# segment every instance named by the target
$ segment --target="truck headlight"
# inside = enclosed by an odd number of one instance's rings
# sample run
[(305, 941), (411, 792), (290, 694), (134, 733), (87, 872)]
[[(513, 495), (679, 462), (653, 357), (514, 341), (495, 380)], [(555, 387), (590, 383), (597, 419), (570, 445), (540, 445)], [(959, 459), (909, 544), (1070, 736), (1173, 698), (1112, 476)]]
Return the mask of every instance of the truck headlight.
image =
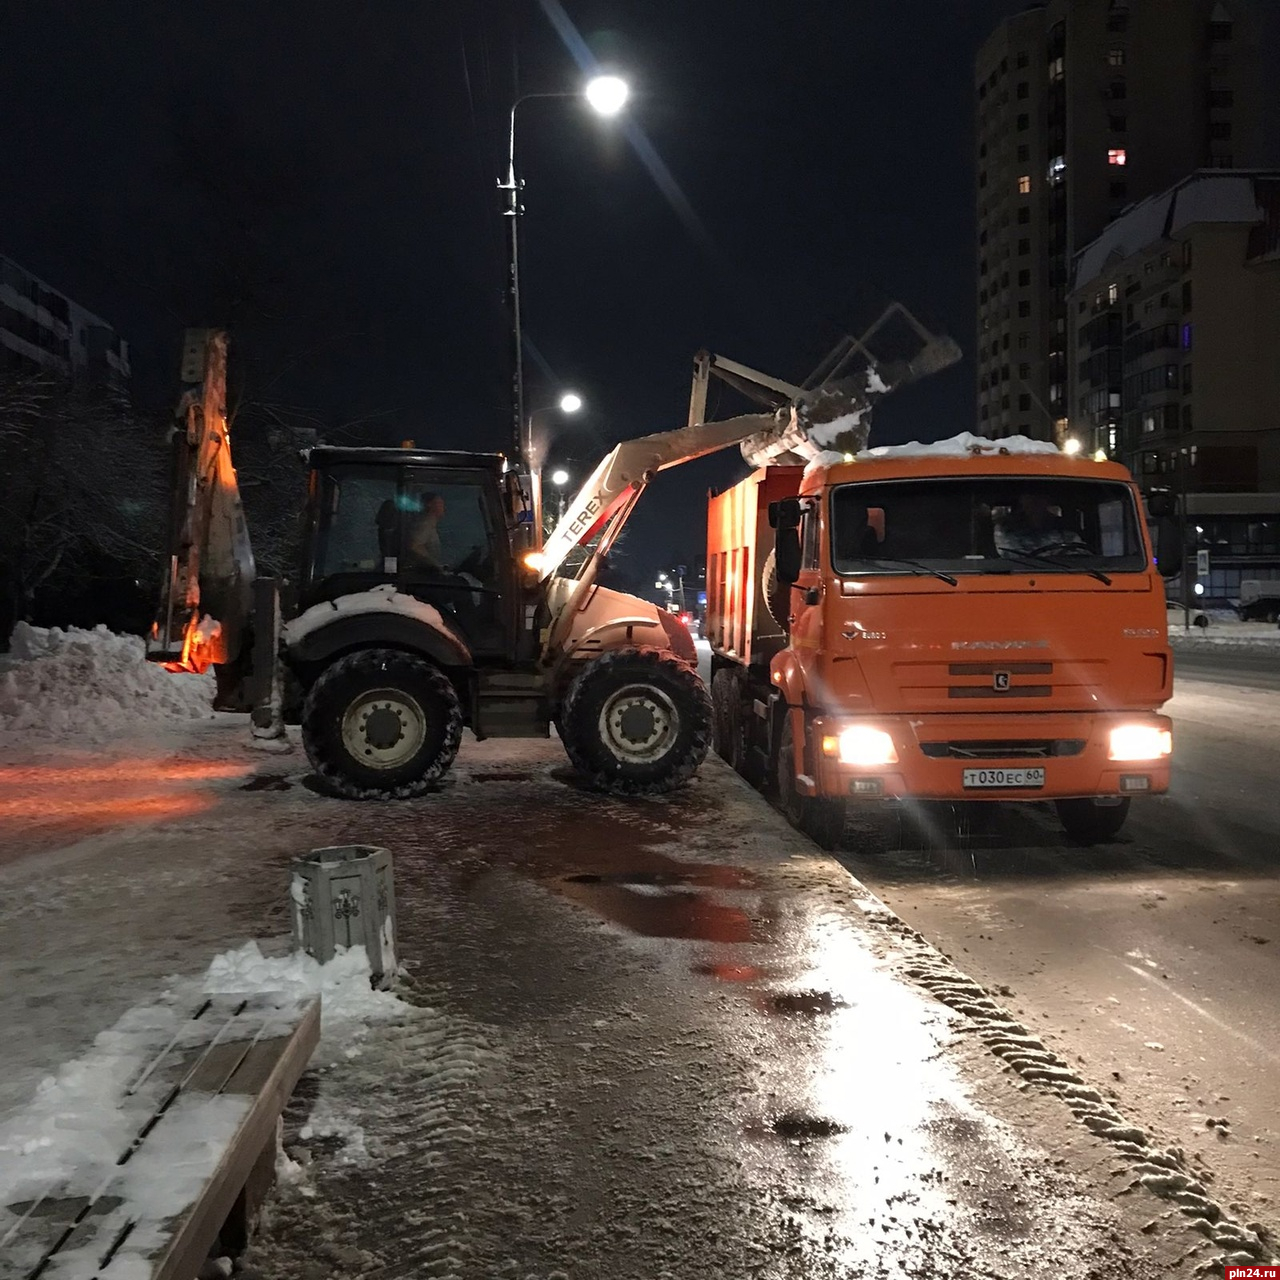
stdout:
[(1171, 731), (1154, 725), (1132, 724), (1114, 727), (1110, 732), (1109, 758), (1114, 761), (1139, 761), (1156, 760), (1170, 755), (1172, 750)]
[(839, 759), (841, 763), (865, 766), (878, 766), (896, 763), (898, 759), (892, 738), (887, 732), (865, 725), (854, 725), (840, 730), (837, 737)]

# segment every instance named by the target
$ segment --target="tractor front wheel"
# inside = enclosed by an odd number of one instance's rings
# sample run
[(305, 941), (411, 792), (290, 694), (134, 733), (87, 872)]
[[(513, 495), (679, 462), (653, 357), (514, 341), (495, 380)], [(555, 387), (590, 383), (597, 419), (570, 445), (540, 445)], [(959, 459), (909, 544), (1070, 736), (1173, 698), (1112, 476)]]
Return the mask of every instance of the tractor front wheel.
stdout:
[(693, 669), (664, 651), (628, 648), (603, 654), (586, 665), (571, 684), (560, 713), (561, 735), (570, 761), (593, 788), (623, 795), (648, 795), (666, 793), (688, 782), (705, 758), (711, 737), (712, 708), (704, 686)]

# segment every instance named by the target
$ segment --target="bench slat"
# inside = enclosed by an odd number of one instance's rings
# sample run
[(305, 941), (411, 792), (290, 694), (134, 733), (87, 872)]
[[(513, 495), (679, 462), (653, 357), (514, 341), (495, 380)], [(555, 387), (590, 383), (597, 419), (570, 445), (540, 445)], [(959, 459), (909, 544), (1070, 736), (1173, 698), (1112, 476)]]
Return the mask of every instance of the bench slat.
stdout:
[(274, 1062), (266, 1071), (247, 1114), (201, 1195), (178, 1224), (166, 1248), (153, 1258), (153, 1280), (188, 1280), (198, 1272), (248, 1177), (268, 1144), (274, 1148), (277, 1121), (320, 1040), (320, 1004), (317, 999), (310, 1004), (291, 1036), (259, 1043), (260, 1052), (246, 1072), (246, 1080), (268, 1060), (268, 1045), (275, 1051)]

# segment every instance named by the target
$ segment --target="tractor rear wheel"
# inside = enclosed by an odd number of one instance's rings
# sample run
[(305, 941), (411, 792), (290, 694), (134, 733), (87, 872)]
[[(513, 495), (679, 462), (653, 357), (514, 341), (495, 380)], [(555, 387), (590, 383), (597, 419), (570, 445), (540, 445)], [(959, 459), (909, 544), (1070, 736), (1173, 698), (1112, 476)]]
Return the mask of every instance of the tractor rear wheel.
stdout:
[(561, 710), (561, 735), (570, 760), (593, 788), (623, 795), (648, 795), (666, 793), (688, 782), (706, 756), (712, 732), (712, 707), (704, 686), (693, 669), (664, 651), (629, 648), (605, 653), (587, 664), (572, 682)]
[(447, 771), (457, 754), (464, 725), (457, 691), (446, 675), (427, 660), (399, 650), (367, 649), (341, 656), (322, 672), (308, 692), (302, 714), (302, 740), (312, 766), (330, 792), (346, 799), (408, 798), (424, 793)]

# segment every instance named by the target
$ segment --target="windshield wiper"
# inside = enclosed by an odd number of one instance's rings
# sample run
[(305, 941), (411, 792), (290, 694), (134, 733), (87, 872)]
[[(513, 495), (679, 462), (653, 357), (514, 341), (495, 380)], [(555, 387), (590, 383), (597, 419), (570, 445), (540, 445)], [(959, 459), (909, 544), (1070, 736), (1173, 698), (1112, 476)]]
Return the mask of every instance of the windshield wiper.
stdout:
[(1108, 586), (1112, 584), (1112, 578), (1100, 570), (1083, 566), (1073, 567), (1056, 558), (1051, 551), (1031, 551), (1006, 549), (999, 551), (1000, 558), (1016, 558), (1027, 562), (1052, 565), (1064, 572), (1083, 572)]
[(953, 576), (940, 570), (932, 568), (917, 561), (903, 558), (888, 558), (859, 556), (859, 560), (872, 564), (888, 564), (906, 565), (916, 570), (917, 574), (931, 575), (953, 586), (958, 585), (958, 580)]

